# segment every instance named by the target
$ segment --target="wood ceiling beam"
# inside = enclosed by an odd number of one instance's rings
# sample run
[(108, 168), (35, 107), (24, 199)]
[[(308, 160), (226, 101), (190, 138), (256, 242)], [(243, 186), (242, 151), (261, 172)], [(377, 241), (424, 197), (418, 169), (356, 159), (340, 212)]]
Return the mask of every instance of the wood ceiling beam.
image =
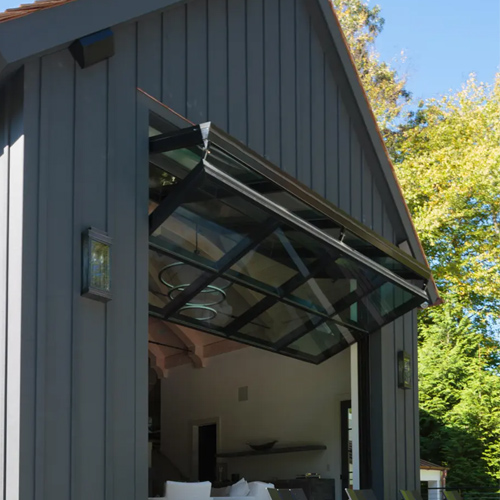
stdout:
[(168, 377), (168, 369), (166, 363), (166, 358), (164, 353), (159, 346), (153, 344), (149, 344), (148, 349), (148, 356), (151, 362), (151, 366), (155, 371), (160, 379)]

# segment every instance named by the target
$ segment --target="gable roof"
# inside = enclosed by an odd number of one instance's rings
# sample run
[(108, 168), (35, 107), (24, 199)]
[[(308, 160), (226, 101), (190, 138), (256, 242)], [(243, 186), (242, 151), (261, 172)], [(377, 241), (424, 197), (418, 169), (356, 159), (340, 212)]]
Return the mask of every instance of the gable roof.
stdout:
[(438, 465), (422, 459), (420, 459), (420, 469), (423, 470), (439, 470), (444, 471), (449, 470), (449, 468)]
[[(105, 0), (42, 0), (0, 13), (0, 84), (3, 77), (21, 66), (27, 58), (67, 47), (74, 40), (94, 32), (136, 19), (152, 12), (159, 11), (188, 0)], [(349, 112), (361, 133), (364, 147), (373, 165), (379, 166), (374, 174), (383, 196), (387, 201), (393, 224), (398, 230), (399, 243), (407, 242), (415, 258), (428, 267), (427, 261), (418, 237), (374, 116), (330, 0), (303, 0), (306, 6), (330, 64), (334, 68), (339, 85), (345, 94)], [(430, 303), (439, 302), (439, 296), (433, 279), (428, 286)]]

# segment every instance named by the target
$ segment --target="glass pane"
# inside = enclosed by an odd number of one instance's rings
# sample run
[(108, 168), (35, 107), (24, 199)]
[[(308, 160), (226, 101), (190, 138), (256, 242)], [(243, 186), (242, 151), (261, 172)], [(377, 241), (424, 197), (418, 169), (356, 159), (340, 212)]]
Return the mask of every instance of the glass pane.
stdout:
[(234, 265), (232, 266), (231, 271), (237, 274), (245, 275), (251, 278), (262, 282), (273, 287), (280, 287), (297, 274), (300, 263), (295, 257), (295, 252), (290, 248), (281, 228), (266, 238), (253, 250), (248, 253)]
[[(385, 282), (380, 287), (360, 298), (357, 303), (356, 316), (352, 321), (368, 331), (372, 331), (402, 315), (420, 305), (422, 299), (413, 295), (400, 287), (390, 282)], [(347, 315), (346, 310), (334, 318), (341, 319)]]
[(220, 328), (225, 327), (251, 307), (261, 300), (264, 297), (260, 294), (244, 287), (222, 279), (217, 279), (201, 293), (189, 301), (188, 307), (184, 307), (178, 312), (178, 316), (185, 320), (194, 320), (194, 326), (202, 322), (204, 327), (212, 328)]
[(186, 195), (183, 203), (178, 206), (173, 213), (155, 232), (153, 236), (155, 244), (174, 251), (176, 247), (182, 251), (187, 252), (212, 262), (216, 262), (229, 252), (239, 243), (263, 223), (269, 219), (267, 213), (212, 180), (208, 179), (197, 189), (191, 189)]
[(169, 174), (173, 179), (176, 182), (186, 177), (186, 175), (198, 165), (204, 156), (204, 152), (201, 148), (196, 147), (192, 148), (185, 148), (162, 153), (152, 154), (149, 157), (150, 164), (154, 165)]
[(304, 335), (318, 323), (322, 322), (322, 318), (286, 304), (278, 302), (241, 328), (239, 332), (256, 339), (260, 339), (265, 340), (274, 344), (288, 335)]
[(210, 154), (207, 159), (209, 163), (223, 171), (265, 197), (298, 216), (312, 223), (316, 222), (320, 226), (324, 226), (324, 221), (328, 221), (328, 227), (334, 226), (338, 228), (339, 235), (341, 227), (330, 219), (316, 211), (310, 206), (299, 199), (282, 188), (277, 184), (246, 165), (223, 150), (213, 145), (210, 150)]
[[(156, 165), (170, 174), (176, 183), (185, 177), (201, 160), (205, 154), (204, 150), (200, 146), (195, 146), (190, 148), (182, 148), (162, 153), (150, 154), (150, 163)], [(150, 117), (149, 138), (162, 134), (174, 132), (178, 129), (152, 112)], [(186, 121), (186, 127), (189, 125)]]
[(341, 314), (344, 321), (357, 321), (355, 304), (360, 296), (382, 284), (385, 280), (382, 276), (350, 258), (343, 256), (336, 250), (329, 247), (326, 243), (316, 240), (304, 233), (294, 229), (285, 227), (283, 231), (288, 241), (293, 247), (297, 255), (302, 257), (299, 262), (307, 269), (301, 274), (308, 279), (302, 281), (298, 286), (288, 292), (287, 299), (306, 307), (317, 310), (320, 314), (335, 315)]
[(295, 351), (316, 357), (336, 347), (338, 348), (337, 353), (349, 345), (336, 324), (328, 321), (319, 326), (314, 330), (310, 332), (303, 337), (288, 346), (284, 351), (291, 354)]
[(90, 240), (90, 286), (103, 291), (110, 291), (110, 249), (109, 245), (98, 241)]
[[(212, 146), (208, 161), (215, 166), (282, 207), (336, 239), (340, 238), (342, 231), (342, 225), (304, 202), (264, 176), (249, 167), (220, 148)], [(354, 249), (367, 256), (386, 268), (406, 278), (418, 278), (417, 274), (397, 260), (389, 256), (370, 243), (354, 235), (349, 231), (345, 231), (343, 242)]]
[(156, 207), (171, 193), (175, 186), (180, 180), (162, 169), (150, 163), (149, 170), (149, 213), (153, 212)]
[[(312, 281), (308, 278), (321, 271), (321, 267), (333, 258), (333, 250), (326, 247), (303, 231), (283, 225), (278, 229), (232, 267), (232, 271), (257, 279), (268, 285), (278, 288), (278, 292), (283, 296), (300, 287), (309, 280), (312, 287)], [(318, 306), (310, 302), (307, 306), (314, 309)], [(299, 295), (299, 301), (305, 297)]]
[(380, 265), (406, 279), (417, 279), (421, 278), (419, 275), (397, 260), (387, 254), (373, 245), (362, 239), (347, 231), (345, 234), (344, 243), (361, 253)]
[[(196, 148), (155, 156), (150, 167), (150, 212), (174, 193), (179, 202), (151, 237), (150, 264), (150, 303), (156, 314), (162, 311), (194, 283), (203, 278), (203, 289), (193, 297), (182, 299), (167, 319), (226, 337), (231, 338), (314, 362), (318, 362), (340, 351), (367, 333), (375, 330), (418, 305), (424, 300), (418, 295), (410, 292), (367, 264), (358, 261), (348, 245), (399, 273), (407, 272), (406, 268), (366, 242), (347, 233), (342, 248), (323, 240), (305, 224), (296, 226), (282, 213), (273, 217), (271, 207), (259, 202), (257, 195), (243, 196), (244, 187), (217, 180), (208, 167), (198, 186), (186, 188), (180, 180), (199, 162), (199, 152)], [(339, 225), (223, 151), (211, 148), (209, 161), (236, 179), (335, 238), (340, 237), (341, 229)], [(281, 222), (275, 231), (262, 231), (274, 217)], [(168, 168), (168, 173), (158, 166), (161, 160)]]
[[(263, 299), (263, 295), (241, 286), (223, 278), (218, 278), (214, 276), (213, 280), (199, 293), (181, 306), (176, 315), (183, 320), (192, 322), (194, 327), (202, 325), (207, 328), (218, 327), (224, 327), (242, 314), (248, 309)], [(149, 254), (149, 278), (150, 304), (162, 308), (172, 301), (206, 271), (202, 270), (157, 251), (150, 249)]]
[(258, 184), (264, 182), (265, 180), (262, 176), (225, 151), (212, 144), (207, 159), (210, 164), (248, 186), (253, 187)]

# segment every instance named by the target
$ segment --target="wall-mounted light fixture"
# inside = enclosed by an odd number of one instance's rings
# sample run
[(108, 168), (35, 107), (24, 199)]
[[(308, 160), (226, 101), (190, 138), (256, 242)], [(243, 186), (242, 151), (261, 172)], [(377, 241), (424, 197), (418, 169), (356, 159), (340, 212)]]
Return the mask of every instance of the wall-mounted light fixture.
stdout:
[(114, 36), (112, 30), (108, 28), (88, 35), (74, 41), (69, 47), (69, 49), (73, 57), (78, 63), (82, 69), (89, 67), (113, 56), (115, 51), (114, 44)]
[(82, 233), (82, 286), (81, 295), (96, 300), (104, 302), (111, 300), (111, 240), (107, 234), (94, 228), (90, 228)]
[(412, 380), (412, 368), (411, 357), (407, 352), (403, 351), (398, 351), (398, 384), (399, 388), (406, 389), (411, 388)]

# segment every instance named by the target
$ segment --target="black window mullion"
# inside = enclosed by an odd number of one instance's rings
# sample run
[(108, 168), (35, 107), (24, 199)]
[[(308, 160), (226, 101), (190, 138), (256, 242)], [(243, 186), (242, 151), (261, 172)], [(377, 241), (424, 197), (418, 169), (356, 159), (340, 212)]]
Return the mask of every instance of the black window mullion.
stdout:
[(182, 203), (186, 201), (186, 194), (200, 184), (204, 176), (204, 167), (203, 162), (200, 162), (176, 187), (158, 206), (149, 216), (149, 235), (152, 235), (163, 223)]
[(269, 200), (252, 190), (229, 175), (213, 167), (209, 162), (205, 161), (206, 172), (222, 183), (253, 203), (257, 203), (272, 216), (289, 225), (307, 234), (314, 239), (327, 244), (333, 249), (342, 253), (358, 264), (369, 269), (373, 272), (383, 275), (386, 279), (415, 295), (420, 295), (424, 301), (428, 297), (426, 293), (412, 284), (407, 282), (401, 277), (346, 245), (313, 226), (306, 221), (299, 218), (279, 205)]
[(166, 152), (178, 149), (200, 146), (204, 146), (204, 134), (199, 124), (194, 126), (180, 129), (150, 137), (149, 142), (149, 150), (150, 154), (154, 154)]
[(327, 318), (320, 317), (316, 317), (307, 321), (303, 324), (287, 334), (276, 343), (275, 346), (276, 350), (280, 351), (289, 345), (323, 324), (329, 319)]
[(333, 309), (335, 312), (335, 316), (340, 315), (347, 311), (349, 308), (358, 303), (361, 302), (366, 305), (366, 297), (372, 293), (378, 288), (382, 286), (386, 282), (379, 277), (372, 282), (367, 282), (363, 283), (363, 287), (358, 287), (347, 295), (339, 300), (333, 304)]
[(270, 219), (265, 223), (257, 228), (258, 229), (244, 238), (216, 263), (216, 272), (206, 271), (195, 280), (183, 291), (174, 298), (163, 310), (164, 317), (168, 317), (173, 314), (181, 307), (202, 291), (210, 283), (220, 277), (231, 267), (278, 227), (278, 223), (275, 219)]
[(281, 299), (304, 284), (324, 268), (326, 256), (314, 262), (308, 269), (306, 273), (295, 275), (278, 288), (279, 296), (267, 296), (252, 307), (247, 310), (246, 312), (229, 324), (226, 328), (228, 335), (232, 335), (249, 322), (255, 319), (265, 311), (269, 309), (281, 301)]

